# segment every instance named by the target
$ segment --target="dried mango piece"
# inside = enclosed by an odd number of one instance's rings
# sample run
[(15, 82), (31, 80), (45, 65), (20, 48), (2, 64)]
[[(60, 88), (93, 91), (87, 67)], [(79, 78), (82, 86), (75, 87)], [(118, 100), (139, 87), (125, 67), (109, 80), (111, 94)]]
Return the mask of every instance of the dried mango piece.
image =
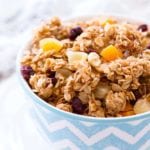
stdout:
[(115, 24), (116, 22), (117, 21), (109, 18), (107, 19), (101, 24), (103, 27), (107, 24)]
[(103, 59), (107, 61), (111, 61), (114, 60), (118, 58), (122, 58), (123, 56), (122, 52), (114, 46), (112, 45), (110, 45), (108, 46), (101, 51), (100, 54), (103, 58)]
[(123, 116), (128, 116), (135, 115), (135, 112), (133, 111), (125, 111), (118, 113), (121, 114)]
[(52, 50), (56, 52), (60, 51), (62, 49), (63, 45), (59, 40), (52, 38), (45, 38), (39, 41), (41, 42), (39, 43), (40, 47), (43, 51), (47, 51)]

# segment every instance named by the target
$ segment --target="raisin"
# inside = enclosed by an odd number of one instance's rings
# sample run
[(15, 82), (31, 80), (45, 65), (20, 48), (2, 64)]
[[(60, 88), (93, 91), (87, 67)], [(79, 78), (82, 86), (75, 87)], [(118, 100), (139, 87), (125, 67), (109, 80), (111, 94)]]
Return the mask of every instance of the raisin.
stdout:
[(55, 71), (47, 70), (48, 77), (50, 78), (54, 78), (56, 73)]
[(84, 108), (84, 106), (81, 101), (78, 97), (74, 97), (72, 100), (72, 106), (73, 112), (79, 114), (83, 114), (85, 106)]
[(30, 78), (30, 76), (34, 74), (34, 72), (31, 66), (22, 66), (21, 68), (21, 72), (24, 78), (24, 79), (28, 81)]
[(145, 24), (141, 24), (138, 28), (138, 30), (144, 32), (148, 31), (148, 26)]
[(150, 43), (146, 48), (146, 49), (150, 49)]
[(88, 49), (87, 52), (88, 54), (92, 52), (98, 53), (97, 52), (97, 51), (93, 49)]
[(77, 28), (73, 28), (70, 30), (69, 39), (71, 40), (75, 40), (77, 36), (79, 36), (83, 31), (81, 27), (75, 27)]
[(137, 100), (142, 97), (141, 92), (140, 94), (139, 90), (133, 90), (134, 95), (136, 99)]
[(51, 78), (51, 79), (53, 86), (55, 86), (57, 82), (57, 79), (55, 78)]

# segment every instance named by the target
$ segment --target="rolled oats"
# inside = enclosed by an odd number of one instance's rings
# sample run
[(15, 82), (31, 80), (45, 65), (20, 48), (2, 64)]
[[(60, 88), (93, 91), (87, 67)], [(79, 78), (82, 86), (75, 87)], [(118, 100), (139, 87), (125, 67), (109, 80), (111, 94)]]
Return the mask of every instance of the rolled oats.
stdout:
[[(132, 115), (148, 111), (150, 111), (150, 102), (149, 98), (150, 90), (150, 54), (149, 43), (150, 45), (149, 29), (145, 30), (137, 30), (138, 26), (128, 23), (120, 22), (116, 20), (104, 22), (98, 18), (85, 21), (73, 22), (62, 22), (57, 16), (51, 20), (45, 23), (35, 31), (32, 41), (29, 44), (21, 61), (22, 67), (26, 68), (26, 70), (22, 68), (23, 77), (28, 77), (26, 79), (32, 90), (34, 92), (45, 101), (54, 106), (65, 111), (76, 113), (83, 115), (97, 117), (119, 117)], [(45, 52), (39, 44), (41, 40), (46, 38), (54, 39), (52, 41), (57, 40), (61, 45), (59, 51), (56, 51), (54, 45), (49, 45), (54, 49), (50, 49), (44, 45), (46, 50)], [(101, 53), (104, 49), (111, 45), (109, 48), (109, 54), (107, 51), (107, 61)], [(119, 57), (113, 56), (115, 54), (113, 49), (120, 54)], [(29, 73), (31, 69), (33, 73)]]

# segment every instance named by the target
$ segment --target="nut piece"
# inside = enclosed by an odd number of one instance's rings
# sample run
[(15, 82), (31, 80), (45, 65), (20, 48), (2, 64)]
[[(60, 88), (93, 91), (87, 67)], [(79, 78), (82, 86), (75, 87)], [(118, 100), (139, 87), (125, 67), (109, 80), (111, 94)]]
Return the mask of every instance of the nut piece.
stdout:
[(143, 99), (139, 99), (134, 106), (134, 111), (136, 114), (143, 113), (149, 111), (150, 111), (150, 102), (145, 98)]
[(110, 90), (110, 86), (106, 84), (102, 83), (100, 84), (99, 84), (94, 92), (95, 98), (97, 98), (101, 99), (105, 98), (108, 93)]
[(68, 60), (70, 65), (78, 65), (78, 64), (87, 60), (87, 55), (88, 57), (87, 53), (83, 52), (75, 51), (69, 51), (71, 50), (67, 51), (66, 55), (68, 56)]
[(95, 52), (91, 52), (88, 56), (88, 60), (89, 64), (95, 68), (97, 70), (99, 70), (100, 64), (101, 66), (101, 61), (99, 55)]
[(99, 55), (95, 52), (91, 52), (88, 56), (88, 62), (94, 67), (98, 67), (101, 63)]

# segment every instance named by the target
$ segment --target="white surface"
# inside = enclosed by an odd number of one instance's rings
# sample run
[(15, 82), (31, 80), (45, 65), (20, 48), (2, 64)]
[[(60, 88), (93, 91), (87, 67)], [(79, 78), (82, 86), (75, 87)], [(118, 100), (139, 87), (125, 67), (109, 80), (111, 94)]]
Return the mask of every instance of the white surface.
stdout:
[[(0, 93), (0, 97), (3, 98), (3, 102), (1, 99), (0, 112), (0, 150), (49, 150), (49, 145), (50, 145), (49, 141), (45, 138), (41, 134), (42, 131), (39, 132), (39, 128), (37, 131), (38, 126), (35, 120), (32, 120), (30, 112), (31, 110), (32, 104), (29, 103), (26, 99), (22, 97), (24, 93), (23, 92), (19, 86), (13, 86), (19, 83), (18, 82), (16, 76), (17, 75), (13, 75), (11, 78), (1, 85), (1, 89), (2, 87), (3, 89), (2, 93)], [(13, 91), (8, 89), (13, 88)]]
[(30, 32), (32, 28), (42, 20), (49, 17), (54, 16), (59, 16), (65, 18), (87, 14), (97, 14), (101, 12), (114, 13), (122, 14), (122, 15), (145, 19), (149, 19), (150, 13), (150, 0), (104, 0), (106, 1), (98, 0), (36, 0), (0, 0), (0, 76), (10, 76), (7, 80), (1, 81), (0, 84), (0, 150), (45, 150), (49, 149), (47, 143), (39, 134), (39, 133), (36, 129), (35, 122), (31, 119), (29, 111), (32, 106), (29, 102), (27, 102), (23, 96), (22, 91), (19, 86), (16, 78), (16, 74), (10, 75), (10, 73), (15, 67), (15, 61), (16, 55), (19, 49), (24, 42), (25, 35)]

